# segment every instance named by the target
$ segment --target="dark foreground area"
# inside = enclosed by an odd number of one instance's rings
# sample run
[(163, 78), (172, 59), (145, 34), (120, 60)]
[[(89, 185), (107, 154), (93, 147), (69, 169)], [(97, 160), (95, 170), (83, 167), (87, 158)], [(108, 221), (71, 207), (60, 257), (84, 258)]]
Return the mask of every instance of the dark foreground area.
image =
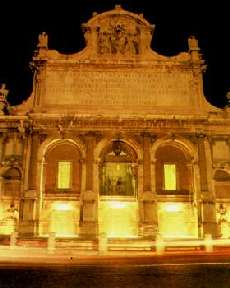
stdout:
[(146, 288), (144, 287), (185, 288), (230, 288), (230, 264), (224, 263), (205, 263), (207, 264), (194, 263), (166, 264), (168, 263), (145, 264), (113, 264), (108, 265), (85, 264), (87, 265), (78, 264), (70, 266), (64, 266), (60, 265), (38, 267), (34, 266), (11, 267), (5, 268), (2, 266), (0, 270), (0, 287), (3, 288), (53, 288), (92, 287), (96, 288), (113, 287), (113, 288), (126, 287), (132, 288), (139, 287)]

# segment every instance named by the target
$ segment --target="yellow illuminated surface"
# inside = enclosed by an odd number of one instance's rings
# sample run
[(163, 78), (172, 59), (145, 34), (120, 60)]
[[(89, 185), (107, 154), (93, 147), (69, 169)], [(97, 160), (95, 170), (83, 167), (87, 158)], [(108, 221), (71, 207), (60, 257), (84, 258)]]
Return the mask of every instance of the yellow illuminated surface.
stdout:
[(190, 238), (188, 237), (194, 238), (198, 238), (198, 224), (197, 209), (190, 203), (177, 203), (171, 202), (173, 203), (158, 203), (158, 219), (159, 231), (163, 238)]
[(113, 209), (115, 208), (116, 210), (116, 208), (119, 209), (127, 207), (127, 203), (120, 201), (112, 201), (107, 204)]
[(182, 204), (180, 203), (167, 203), (166, 205), (165, 203), (165, 208), (164, 208), (166, 212), (180, 212), (183, 208)]
[(59, 162), (58, 163), (58, 188), (61, 189), (66, 189), (70, 188), (71, 170), (71, 162), (69, 161), (61, 161)]
[(40, 235), (47, 235), (51, 232), (55, 232), (56, 236), (63, 237), (72, 237), (78, 235), (79, 227), (79, 203), (72, 201), (61, 202), (59, 201), (51, 201), (49, 202), (45, 202), (44, 207), (41, 212), (40, 225), (39, 230)]
[(55, 210), (64, 211), (68, 211), (73, 209), (71, 205), (72, 204), (66, 203), (54, 203), (53, 205), (53, 209)]
[(11, 233), (15, 231), (15, 223), (13, 219), (9, 219), (5, 220), (1, 220), (0, 223), (1, 227), (0, 225), (0, 234), (6, 235), (10, 235)]
[(135, 182), (135, 178), (133, 177), (133, 173), (132, 168), (130, 163), (108, 163), (108, 162), (103, 166), (102, 173), (102, 181), (100, 189), (100, 194), (103, 195), (116, 195), (133, 196), (135, 193), (136, 186)]
[(226, 239), (230, 238), (230, 222), (229, 222), (225, 221), (227, 222), (223, 222), (219, 225), (221, 225), (221, 238), (225, 238)]
[(226, 203), (227, 204), (224, 204), (225, 209), (224, 213), (220, 213), (218, 210), (219, 205), (217, 205), (217, 220), (219, 225), (220, 231), (220, 236), (222, 239), (226, 239), (230, 238), (230, 204)]
[(129, 201), (113, 201), (108, 200), (106, 201), (100, 201), (99, 214), (99, 233), (105, 233), (109, 237), (136, 237), (138, 234), (138, 227), (137, 206), (137, 202), (133, 201), (127, 202)]
[(175, 164), (164, 164), (164, 189), (167, 190), (176, 190), (176, 168)]
[(6, 205), (2, 204), (2, 206), (0, 203), (0, 234), (5, 235), (10, 235), (13, 231), (14, 233), (16, 226), (15, 228), (16, 223), (14, 219), (12, 217), (12, 212), (11, 214), (8, 210), (10, 205), (9, 203), (4, 204)]

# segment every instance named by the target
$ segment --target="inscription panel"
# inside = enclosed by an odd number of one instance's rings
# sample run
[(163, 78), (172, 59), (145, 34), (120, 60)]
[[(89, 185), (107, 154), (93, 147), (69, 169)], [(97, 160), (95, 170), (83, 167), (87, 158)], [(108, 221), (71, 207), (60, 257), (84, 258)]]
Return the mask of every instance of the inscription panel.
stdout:
[(114, 109), (116, 106), (138, 106), (140, 109), (140, 106), (177, 106), (182, 107), (191, 105), (192, 101), (192, 90), (190, 86), (192, 76), (187, 72), (177, 72), (173, 73), (148, 71), (136, 71), (132, 70), (124, 71), (67, 71), (55, 71), (49, 70), (47, 74), (45, 105), (59, 105), (98, 106), (103, 107), (114, 105)]

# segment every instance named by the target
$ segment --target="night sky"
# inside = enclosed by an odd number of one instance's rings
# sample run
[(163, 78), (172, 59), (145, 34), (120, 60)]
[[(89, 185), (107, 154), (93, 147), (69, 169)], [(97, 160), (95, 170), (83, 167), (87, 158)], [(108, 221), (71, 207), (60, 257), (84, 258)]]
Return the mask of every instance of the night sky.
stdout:
[(115, 4), (121, 4), (123, 8), (135, 13), (143, 13), (145, 18), (151, 23), (156, 25), (152, 43), (152, 48), (157, 52), (164, 55), (174, 55), (182, 51), (187, 51), (187, 37), (192, 34), (198, 38), (200, 48), (207, 65), (207, 70), (204, 76), (204, 90), (206, 98), (212, 104), (223, 108), (226, 104), (225, 94), (230, 88), (230, 75), (229, 71), (230, 63), (230, 13), (227, 7), (227, 1), (193, 1), (181, 1), (131, 0), (116, 1), (110, 0), (99, 1), (92, 0), (76, 1), (56, 1), (44, 3), (40, 1), (24, 1), (6, 2), (1, 3), (0, 19), (0, 30), (1, 34), (0, 47), (0, 83), (5, 82), (10, 89), (9, 100), (14, 105), (29, 97), (32, 89), (32, 74), (29, 68), (29, 63), (36, 48), (38, 34), (45, 30), (49, 35), (49, 48), (58, 50), (63, 53), (74, 53), (84, 48), (84, 41), (80, 26), (91, 18), (93, 11), (102, 12), (113, 9)]

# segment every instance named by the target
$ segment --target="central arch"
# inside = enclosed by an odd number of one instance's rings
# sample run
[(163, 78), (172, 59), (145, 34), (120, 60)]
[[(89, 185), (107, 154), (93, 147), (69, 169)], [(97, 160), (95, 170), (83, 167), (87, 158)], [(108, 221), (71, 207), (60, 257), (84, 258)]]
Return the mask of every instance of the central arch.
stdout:
[(116, 139), (106, 143), (106, 145), (101, 150), (99, 157), (99, 163), (98, 167), (99, 179), (99, 233), (105, 233), (109, 237), (136, 237), (138, 234), (138, 203), (137, 199), (138, 191), (138, 168), (137, 164), (138, 156), (134, 148), (128, 143), (123, 140), (118, 140)]

